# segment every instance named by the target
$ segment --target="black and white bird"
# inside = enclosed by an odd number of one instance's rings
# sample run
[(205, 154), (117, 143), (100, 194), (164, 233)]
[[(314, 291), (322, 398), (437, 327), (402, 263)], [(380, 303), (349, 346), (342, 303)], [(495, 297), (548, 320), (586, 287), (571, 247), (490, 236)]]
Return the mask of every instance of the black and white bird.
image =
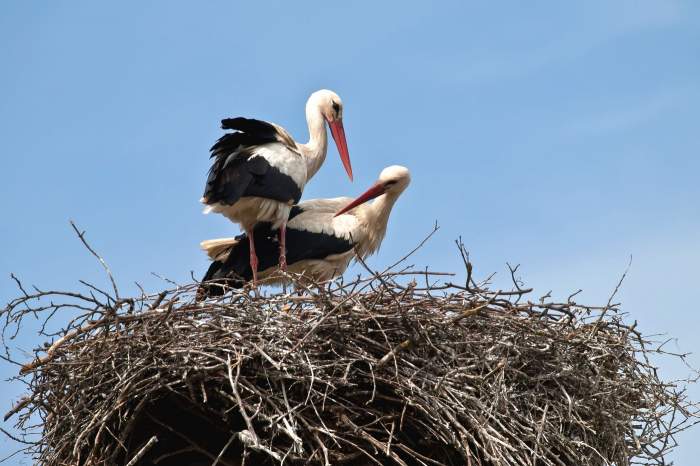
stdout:
[(221, 137), (211, 149), (212, 163), (201, 202), (206, 205), (204, 213), (216, 212), (241, 225), (250, 242), (250, 264), (254, 280), (257, 280), (258, 261), (254, 240), (254, 226), (261, 222), (270, 223), (279, 233), (279, 264), (282, 269), (286, 269), (286, 225), (292, 206), (299, 202), (305, 185), (318, 170), (325, 160), (328, 144), (325, 123), (329, 125), (344, 167), (351, 181), (353, 176), (343, 125), (343, 105), (339, 95), (327, 89), (312, 93), (306, 104), (306, 117), (309, 129), (309, 141), (305, 144), (296, 143), (288, 132), (276, 124), (242, 117), (222, 120), (222, 129), (235, 131)]
[[(378, 250), (385, 235), (390, 213), (396, 200), (410, 183), (410, 172), (403, 166), (389, 166), (382, 171), (377, 182), (364, 193), (355, 199), (344, 197), (309, 200), (294, 206), (291, 210), (287, 225), (288, 250), (287, 257), (289, 272), (304, 274), (318, 282), (329, 280), (342, 274), (355, 256), (365, 258)], [(254, 279), (252, 270), (248, 260), (250, 249), (249, 237), (245, 234), (234, 238), (226, 238), (203, 241), (201, 246), (213, 261), (202, 281), (200, 292), (204, 295), (222, 295), (225, 286), (237, 288)], [(260, 260), (260, 278), (268, 284), (286, 283), (290, 276), (277, 273), (279, 243), (275, 226), (270, 223), (260, 223), (254, 229), (254, 246)], [(370, 199), (375, 199), (372, 203), (366, 204)]]

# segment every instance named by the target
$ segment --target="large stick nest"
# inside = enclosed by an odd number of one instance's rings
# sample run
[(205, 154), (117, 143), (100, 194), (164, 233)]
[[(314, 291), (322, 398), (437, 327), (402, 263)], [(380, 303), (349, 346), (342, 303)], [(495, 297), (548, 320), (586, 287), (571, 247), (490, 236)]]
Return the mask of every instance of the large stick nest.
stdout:
[(85, 294), (35, 290), (11, 302), (4, 311), (6, 340), (28, 316), (52, 315), (69, 307), (78, 314), (24, 367), (18, 379), (27, 384), (27, 396), (10, 410), (27, 450), (41, 465), (237, 465), (292, 464), (345, 465), (595, 465), (664, 464), (666, 454), (675, 445), (673, 434), (697, 422), (697, 408), (686, 399), (682, 385), (661, 381), (648, 355), (658, 354), (634, 327), (626, 324), (615, 304), (591, 308), (574, 302), (552, 303), (546, 298), (531, 303), (517, 279), (511, 291), (488, 291), (484, 283), (474, 283), (468, 262), (466, 285), (430, 284), (434, 274), (388, 271), (348, 283), (336, 282), (322, 287), (298, 282), (295, 292), (258, 297), (250, 290), (234, 290), (225, 297), (195, 303), (196, 284), (177, 287), (158, 295), (127, 299), (100, 290)]

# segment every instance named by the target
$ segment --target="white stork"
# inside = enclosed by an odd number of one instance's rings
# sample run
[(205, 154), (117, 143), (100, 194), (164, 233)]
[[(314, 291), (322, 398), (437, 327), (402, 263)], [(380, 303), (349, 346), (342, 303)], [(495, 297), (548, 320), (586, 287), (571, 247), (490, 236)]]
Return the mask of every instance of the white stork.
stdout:
[(343, 125), (343, 105), (339, 96), (330, 90), (320, 90), (312, 94), (306, 104), (306, 117), (309, 129), (309, 141), (305, 144), (298, 143), (281, 127), (272, 123), (243, 117), (222, 120), (222, 129), (235, 130), (222, 136), (211, 149), (211, 156), (214, 160), (209, 172), (204, 194), (200, 201), (206, 205), (204, 213), (216, 212), (241, 225), (249, 238), (250, 248), (250, 263), (253, 279), (257, 281), (258, 258), (256, 254), (253, 229), (258, 222), (270, 222), (275, 229), (279, 229), (279, 265), (286, 271), (286, 223), (293, 205), (299, 202), (304, 186), (319, 169), (326, 157), (328, 143), (325, 122), (329, 125), (343, 164), (351, 181), (353, 177)]
[[(344, 197), (309, 200), (294, 206), (291, 210), (287, 225), (287, 236), (289, 240), (287, 259), (290, 272), (303, 273), (319, 282), (331, 279), (342, 274), (356, 255), (364, 259), (379, 248), (386, 231), (388, 220), (394, 203), (410, 182), (410, 172), (403, 166), (389, 166), (382, 171), (377, 182), (363, 194), (355, 199)], [(201, 246), (213, 261), (202, 281), (212, 281), (229, 286), (238, 287), (254, 278), (248, 259), (250, 244), (245, 234), (234, 238), (226, 238), (203, 241)], [(276, 228), (270, 223), (260, 223), (255, 228), (254, 246), (260, 259), (260, 277), (270, 284), (286, 282), (287, 277), (276, 273), (278, 246)], [(224, 288), (211, 283), (201, 286), (202, 295), (221, 295)], [(375, 197), (374, 203), (364, 204)]]

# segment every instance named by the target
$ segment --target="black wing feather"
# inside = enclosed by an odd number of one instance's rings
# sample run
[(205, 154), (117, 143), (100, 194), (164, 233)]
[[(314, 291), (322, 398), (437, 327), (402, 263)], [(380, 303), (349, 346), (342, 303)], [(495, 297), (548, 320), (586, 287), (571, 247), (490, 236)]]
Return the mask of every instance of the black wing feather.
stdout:
[(249, 280), (236, 274), (234, 269), (225, 269), (226, 265), (221, 260), (212, 262), (203, 279), (197, 293), (198, 300), (208, 296), (219, 296), (224, 295), (225, 287), (236, 288), (240, 288)]
[(219, 156), (214, 162), (209, 172), (205, 190), (204, 197), (208, 204), (219, 203), (230, 205), (239, 200), (243, 195), (246, 189), (253, 180), (253, 175), (246, 167), (247, 158), (241, 157), (236, 157), (227, 163), (227, 157)]
[(270, 168), (270, 165), (267, 160), (262, 157), (251, 157), (246, 162), (248, 171), (254, 176), (259, 177), (265, 176)]
[(302, 213), (305, 212), (304, 208), (297, 204), (297, 205), (292, 206), (291, 210), (289, 215), (288, 222), (292, 220), (293, 218)]
[(230, 118), (221, 120), (221, 128), (225, 130), (233, 130), (252, 135), (256, 137), (265, 139), (272, 138), (279, 141), (278, 136), (277, 128), (273, 125), (262, 120), (240, 117)]
[(205, 203), (210, 204), (220, 203), (231, 206), (243, 196), (259, 196), (285, 202), (298, 202), (302, 192), (292, 178), (282, 173), (262, 157), (252, 157), (256, 146), (281, 141), (275, 125), (259, 120), (240, 117), (222, 120), (222, 128), (236, 130), (236, 132), (225, 134), (211, 147), (211, 157), (215, 159), (209, 171), (204, 193)]
[(287, 228), (286, 240), (287, 246), (287, 261), (289, 265), (302, 260), (322, 259), (332, 255), (344, 253), (350, 251), (354, 246), (351, 241), (337, 236), (324, 233), (317, 233), (299, 229)]
[[(202, 282), (214, 281), (212, 285), (203, 285), (206, 289), (208, 295), (213, 296), (223, 294), (223, 288), (215, 284), (222, 283), (230, 287), (240, 288), (244, 282), (252, 281), (252, 270), (249, 263), (250, 249), (247, 235), (243, 234), (236, 238), (240, 241), (232, 246), (225, 261), (213, 261)], [(316, 233), (288, 227), (286, 235), (287, 243), (287, 264), (291, 265), (302, 260), (322, 259), (331, 255), (344, 253), (350, 251), (354, 246), (351, 241), (324, 233)], [(278, 230), (272, 230), (270, 223), (262, 223), (255, 226), (254, 233), (256, 254), (259, 260), (259, 270), (265, 270), (279, 265), (279, 245)], [(298, 209), (297, 216), (302, 210), (295, 205)]]

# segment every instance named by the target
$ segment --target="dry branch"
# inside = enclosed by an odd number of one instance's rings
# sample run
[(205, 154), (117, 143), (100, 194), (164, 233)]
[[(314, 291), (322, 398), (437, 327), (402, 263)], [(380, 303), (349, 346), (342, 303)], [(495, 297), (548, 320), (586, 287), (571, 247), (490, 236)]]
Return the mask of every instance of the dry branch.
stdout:
[(26, 398), (8, 410), (24, 440), (39, 435), (25, 447), (39, 465), (64, 465), (275, 464), (358, 465), (594, 465), (665, 464), (667, 454), (675, 445), (674, 434), (698, 422), (698, 407), (687, 399), (683, 381), (662, 381), (650, 359), (653, 354), (674, 358), (627, 323), (615, 304), (592, 308), (574, 303), (572, 294), (565, 303), (526, 299), (530, 291), (514, 277), (518, 267), (509, 267), (513, 288), (491, 292), (483, 281), (476, 283), (466, 251), (462, 250), (468, 275), (464, 285), (428, 284), (429, 271), (387, 270), (347, 283), (317, 284), (299, 283), (296, 292), (259, 297), (247, 290), (234, 290), (223, 298), (194, 302), (197, 283), (131, 300), (93, 293), (24, 291), (2, 311), (4, 342), (19, 332), (25, 318), (51, 316), (68, 307), (78, 312), (58, 334), (45, 333), (51, 341), (39, 349), (17, 378), (27, 384)]

